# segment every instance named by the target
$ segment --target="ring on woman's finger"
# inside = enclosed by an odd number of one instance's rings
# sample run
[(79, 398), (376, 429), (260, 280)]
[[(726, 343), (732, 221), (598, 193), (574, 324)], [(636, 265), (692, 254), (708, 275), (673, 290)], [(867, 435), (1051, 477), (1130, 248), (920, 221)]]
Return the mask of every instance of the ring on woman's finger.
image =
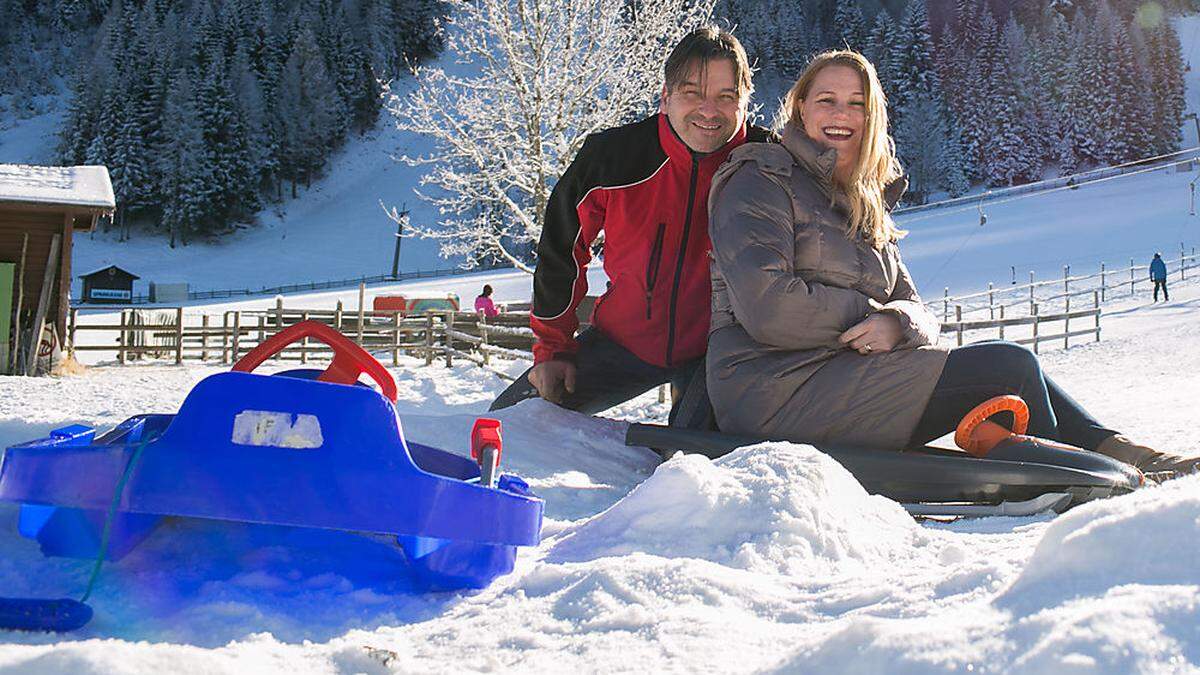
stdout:
[(865, 345), (865, 349), (868, 353), (869, 352), (873, 351), (873, 347), (872, 345), (868, 343), (869, 344)]

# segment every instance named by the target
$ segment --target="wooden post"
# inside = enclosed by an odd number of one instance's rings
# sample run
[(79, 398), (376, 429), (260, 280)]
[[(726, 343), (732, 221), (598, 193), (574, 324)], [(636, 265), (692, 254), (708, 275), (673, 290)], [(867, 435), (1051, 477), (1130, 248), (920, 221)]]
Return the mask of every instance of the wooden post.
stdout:
[(1134, 261), (1131, 257), (1130, 262), (1130, 266), (1129, 270), (1130, 274), (1130, 293), (1132, 297), (1135, 293), (1135, 289), (1134, 286), (1135, 282), (1134, 275)]
[[(283, 298), (278, 296), (276, 298), (275, 312), (276, 334), (284, 329), (283, 305)], [(282, 349), (276, 356), (276, 360), (279, 361), (283, 359)]]
[[(74, 357), (74, 346), (76, 338), (77, 328), (77, 308), (73, 307), (69, 309), (68, 348), (68, 352), (73, 359)], [(6, 364), (0, 364), (1, 369)]]
[(1186, 279), (1185, 273), (1186, 265), (1186, 256), (1184, 244), (1181, 241), (1180, 246), (1180, 277), (1181, 281)]
[(1035, 304), (1032, 309), (1032, 315), (1034, 319), (1032, 331), (1033, 341), (1033, 350), (1035, 354), (1039, 353), (1038, 341), (1039, 331), (1038, 306)]
[(241, 320), (241, 310), (234, 311), (233, 333), (231, 351), (231, 362), (236, 363), (239, 358), (240, 344)]
[(201, 361), (206, 363), (208, 356), (208, 347), (209, 337), (208, 335), (210, 323), (210, 319), (208, 314), (202, 314), (202, 321), (201, 352)]
[(478, 325), (481, 338), (480, 349), (482, 356), (483, 365), (489, 365), (488, 335), (487, 318), (485, 314), (479, 312), (478, 317)]
[(949, 317), (949, 291), (948, 287), (944, 287), (943, 314), (943, 322), (948, 321)]
[[(306, 335), (301, 341), (300, 350), (300, 364), (306, 364), (308, 359), (309, 344), (309, 340)], [(309, 321), (309, 313), (306, 311), (301, 313), (301, 321)]]
[(452, 367), (453, 361), (453, 343), (452, 332), (454, 324), (454, 318), (455, 314), (453, 310), (446, 312), (445, 321), (445, 351), (446, 367)]
[(992, 282), (988, 282), (989, 315), (991, 320), (995, 320), (994, 295), (994, 287)]
[(401, 314), (399, 310), (393, 310), (393, 366), (398, 368), (399, 364), (400, 343), (401, 341), (400, 336)]
[(358, 321), (357, 342), (360, 347), (364, 345), (364, 333), (365, 311), (364, 307), (365, 295), (365, 283), (360, 282), (359, 286), (358, 303)]
[(61, 235), (56, 233), (52, 238), (50, 250), (47, 261), (37, 307), (34, 316), (34, 322), (30, 332), (31, 338), (27, 351), (25, 366), (25, 376), (31, 376), (35, 374), (38, 357), (38, 351), (44, 329), (44, 324), (49, 304), (54, 279), (57, 273), (59, 260), (59, 249), (61, 241)]
[(1096, 313), (1095, 316), (1095, 342), (1100, 342), (1100, 316), (1101, 312), (1099, 295), (1094, 292), (1094, 308)]
[(1064, 294), (1065, 296), (1069, 295), (1069, 276), (1070, 266), (1065, 264), (1063, 273), (1064, 289)]
[(229, 328), (230, 312), (226, 311), (223, 315), (222, 320), (222, 334), (221, 338), (222, 356), (222, 364), (228, 364), (232, 362), (229, 356)]
[(1101, 285), (1099, 293), (1099, 297), (1100, 301), (1104, 301), (1106, 298), (1106, 269), (1105, 264), (1102, 261), (1100, 275), (1101, 273)]
[(426, 357), (426, 366), (431, 366), (434, 356), (433, 335), (434, 325), (432, 312), (426, 311), (426, 329), (425, 333)]
[(259, 314), (257, 318), (258, 336), (258, 344), (260, 344), (266, 340), (266, 325), (267, 323), (265, 314)]
[(127, 363), (127, 354), (126, 349), (130, 341), (126, 331), (126, 310), (121, 310), (119, 322), (118, 343), (118, 362), (123, 365)]
[(955, 316), (957, 324), (957, 345), (962, 347), (963, 343), (962, 309), (961, 305), (955, 305)]
[(175, 363), (178, 365), (183, 363), (183, 307), (176, 308), (176, 321), (175, 332), (176, 346)]
[[(1003, 323), (1001, 323), (999, 327), (999, 339), (1004, 341), (1005, 337), (1005, 327)], [(999, 318), (1001, 322), (1003, 322), (1005, 318), (1005, 308), (1002, 304), (999, 308), (1000, 315)]]
[(667, 384), (660, 384), (658, 388), (658, 403), (662, 404), (666, 402), (666, 398)]
[(13, 325), (13, 338), (14, 342), (11, 357), (11, 367), (6, 371), (15, 374), (23, 367), (20, 356), (21, 352), (21, 318), (23, 306), (24, 288), (24, 277), (26, 268), (28, 241), (28, 233), (23, 233), (23, 240), (20, 260), (16, 270), (16, 284), (17, 288), (15, 309)]
[(1034, 288), (1035, 278), (1034, 271), (1031, 270), (1029, 274), (1030, 276), (1029, 294), (1030, 312), (1031, 316), (1034, 312), (1036, 307), (1035, 302)]
[(334, 322), (334, 327), (338, 332), (342, 332), (343, 318), (343, 304), (341, 300), (338, 300), (335, 311)]
[(1070, 296), (1065, 297), (1065, 311), (1066, 313), (1064, 317), (1064, 349), (1069, 348), (1070, 320), (1069, 316), (1071, 309)]

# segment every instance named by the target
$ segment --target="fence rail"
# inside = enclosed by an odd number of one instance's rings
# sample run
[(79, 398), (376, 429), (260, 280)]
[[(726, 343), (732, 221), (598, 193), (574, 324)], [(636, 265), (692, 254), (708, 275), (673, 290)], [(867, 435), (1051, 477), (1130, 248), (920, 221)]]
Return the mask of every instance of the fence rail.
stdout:
[[(294, 284), (267, 286), (255, 289), (251, 288), (189, 291), (187, 296), (189, 301), (283, 294), (310, 291), (352, 288), (360, 284), (383, 284), (418, 279), (451, 277), (498, 269), (511, 269), (510, 265), (478, 266), (468, 270), (457, 268), (401, 272), (396, 275), (381, 274), (334, 280), (317, 281)], [(132, 295), (131, 304), (150, 304), (151, 300), (148, 294)]]

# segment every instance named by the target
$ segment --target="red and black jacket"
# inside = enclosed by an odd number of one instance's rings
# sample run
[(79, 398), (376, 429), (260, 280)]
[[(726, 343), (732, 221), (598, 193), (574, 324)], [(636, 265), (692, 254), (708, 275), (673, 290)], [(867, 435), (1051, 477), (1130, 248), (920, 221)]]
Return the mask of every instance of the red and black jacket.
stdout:
[(531, 321), (537, 340), (534, 346), (535, 362), (572, 358), (578, 348), (574, 336), (578, 323), (575, 310), (587, 292), (586, 268), (591, 258), (590, 246), (602, 229), (605, 233), (603, 263), (610, 284), (593, 309), (591, 324), (646, 362), (667, 368), (705, 354), (710, 314), (709, 240), (707, 200), (713, 174), (734, 148), (747, 141), (770, 141), (769, 131), (744, 125), (724, 147), (707, 155), (694, 154), (672, 130), (666, 116), (660, 114), (590, 136), (552, 191), (539, 244)]

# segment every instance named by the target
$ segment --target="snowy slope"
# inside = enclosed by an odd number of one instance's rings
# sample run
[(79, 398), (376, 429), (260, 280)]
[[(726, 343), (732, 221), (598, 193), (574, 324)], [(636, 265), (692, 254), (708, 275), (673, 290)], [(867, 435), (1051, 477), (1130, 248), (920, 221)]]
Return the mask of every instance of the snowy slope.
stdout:
[[(543, 545), (521, 551), (517, 570), (480, 593), (408, 595), (396, 555), (364, 541), (361, 549), (290, 550), (256, 545), (250, 528), (180, 523), (156, 534), (129, 558), (106, 566), (94, 602), (98, 617), (82, 633), (65, 638), (0, 633), (0, 673), (280, 672), (297, 673), (617, 670), (911, 673), (946, 672), (1196, 672), (1200, 662), (1200, 476), (1079, 508), (1060, 517), (992, 518), (945, 525), (915, 523), (896, 503), (866, 494), (842, 467), (804, 445), (775, 444), (746, 448), (718, 461), (679, 456), (660, 466), (648, 450), (622, 447), (624, 422), (586, 417), (534, 400), (500, 413), (506, 436), (505, 467), (522, 475), (548, 501)], [(1157, 446), (1196, 452), (1194, 402), (1200, 394), (1200, 283), (1175, 284), (1172, 303), (1149, 304), (1143, 297), (1113, 307), (1103, 341), (1043, 356), (1047, 371), (1103, 422)], [(63, 380), (0, 377), (0, 444), (7, 445), (69, 423), (113, 424), (133, 413), (174, 410), (193, 384), (219, 367), (150, 365), (94, 368)], [(398, 410), (408, 438), (464, 452), (469, 427), (504, 383), (475, 366), (426, 368), (410, 360), (392, 372), (403, 385)], [(15, 532), (15, 509), (0, 505), (0, 594), (54, 596), (78, 594), (88, 574), (87, 562), (45, 559)], [(667, 410), (650, 394), (609, 413), (627, 419), (663, 419)], [(346, 570), (338, 561), (372, 554), (381, 562), (375, 576)]]

